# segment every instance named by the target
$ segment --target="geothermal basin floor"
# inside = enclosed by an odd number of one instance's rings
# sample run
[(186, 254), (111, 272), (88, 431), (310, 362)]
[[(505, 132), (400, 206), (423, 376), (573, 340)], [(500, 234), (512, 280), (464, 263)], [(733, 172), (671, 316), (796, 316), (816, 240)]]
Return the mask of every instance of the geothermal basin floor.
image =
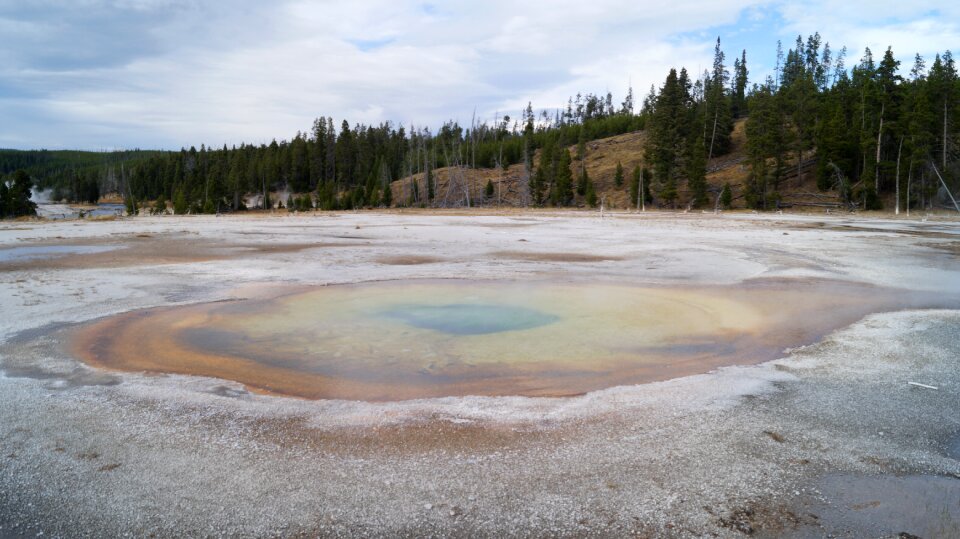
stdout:
[[(569, 212), (374, 213), (157, 217), (104, 221), (13, 222), (0, 224), (0, 496), (0, 537), (75, 536), (665, 536), (895, 536), (903, 531), (923, 537), (957, 536), (960, 529), (960, 311), (960, 222), (946, 218), (916, 220), (850, 216), (649, 213), (640, 215)], [(89, 366), (70, 347), (77, 329), (134, 312), (266, 298), (283, 290), (394, 281), (431, 282), (450, 279), (697, 290), (717, 287), (778, 290), (794, 284), (828, 282), (863, 295), (895, 293), (896, 301), (883, 302), (764, 362), (746, 361), (649, 383), (614, 384), (568, 397), (455, 395), (392, 401), (306, 399), (270, 394), (231, 379)]]

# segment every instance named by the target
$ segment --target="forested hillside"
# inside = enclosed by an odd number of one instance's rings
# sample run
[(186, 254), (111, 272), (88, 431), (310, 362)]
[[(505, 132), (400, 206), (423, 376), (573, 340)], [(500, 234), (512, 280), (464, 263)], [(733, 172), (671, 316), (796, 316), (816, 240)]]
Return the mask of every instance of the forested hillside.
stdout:
[[(746, 50), (729, 63), (718, 38), (712, 67), (699, 75), (675, 68), (636, 105), (632, 89), (617, 103), (611, 94), (572, 96), (565, 108), (535, 113), (531, 103), (516, 119), (506, 115), (489, 122), (472, 121), (468, 127), (449, 121), (435, 132), (422, 127), (353, 124), (320, 116), (308, 132), (271, 144), (190, 148), (175, 152), (126, 152), (120, 153), (0, 151), (0, 175), (24, 168), (37, 186), (53, 188), (54, 199), (91, 200), (111, 191), (123, 197), (131, 208), (144, 201), (160, 201), (153, 206), (165, 212), (169, 200), (176, 213), (225, 211), (277, 205), (324, 209), (396, 206), (446, 207), (503, 204), (531, 206), (593, 206), (603, 199), (620, 207), (638, 204), (675, 208), (726, 206), (771, 209), (801, 203), (865, 209), (935, 207), (947, 204), (960, 185), (960, 82), (951, 52), (938, 53), (929, 63), (917, 54), (904, 69), (890, 48), (877, 61), (869, 48), (850, 70), (846, 48), (836, 52), (815, 33), (784, 52), (778, 44), (776, 73), (761, 82), (750, 82)], [(811, 191), (802, 203), (796, 194), (800, 189)]]
[(96, 152), (60, 150), (56, 151), (40, 150), (34, 151), (0, 150), (0, 176), (11, 174), (15, 171), (22, 170), (32, 178), (35, 186), (40, 189), (53, 189), (52, 198), (95, 202), (100, 195), (119, 191), (119, 181), (124, 164), (138, 167), (146, 157), (164, 153), (156, 151), (142, 151)]

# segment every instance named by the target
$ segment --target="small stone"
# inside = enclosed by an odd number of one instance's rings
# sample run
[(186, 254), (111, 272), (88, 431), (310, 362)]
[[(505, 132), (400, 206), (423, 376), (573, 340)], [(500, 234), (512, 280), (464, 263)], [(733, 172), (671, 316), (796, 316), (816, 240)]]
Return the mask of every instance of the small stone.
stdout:
[(423, 505), (426, 510), (431, 510), (433, 507), (434, 506), (430, 503), (427, 503)]

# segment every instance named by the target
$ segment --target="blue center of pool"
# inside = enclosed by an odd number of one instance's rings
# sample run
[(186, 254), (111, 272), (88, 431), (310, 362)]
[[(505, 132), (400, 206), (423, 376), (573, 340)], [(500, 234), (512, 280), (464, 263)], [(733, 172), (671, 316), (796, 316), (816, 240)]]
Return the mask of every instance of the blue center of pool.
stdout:
[(479, 335), (510, 331), (526, 330), (551, 324), (559, 320), (558, 316), (523, 307), (507, 305), (462, 303), (441, 305), (401, 305), (382, 311), (382, 315), (417, 328), (433, 330), (453, 335)]

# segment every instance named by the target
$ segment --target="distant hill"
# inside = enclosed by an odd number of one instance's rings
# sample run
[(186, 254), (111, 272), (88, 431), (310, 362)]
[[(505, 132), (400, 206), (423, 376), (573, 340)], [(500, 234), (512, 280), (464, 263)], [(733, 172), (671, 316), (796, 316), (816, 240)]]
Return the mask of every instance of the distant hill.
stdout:
[[(644, 166), (645, 131), (637, 131), (586, 142), (583, 166), (607, 208), (631, 208), (635, 205), (629, 199), (629, 183), (634, 166)], [(437, 182), (437, 200), (450, 202), (465, 201), (465, 186), (469, 186), (471, 203), (476, 205), (478, 200), (484, 205), (522, 205), (529, 197), (525, 183), (524, 164), (515, 164), (504, 170), (496, 168), (467, 168), (443, 167), (434, 171)], [(745, 151), (746, 139), (745, 118), (735, 122), (731, 140), (731, 150), (728, 154), (708, 160), (707, 177), (712, 207), (725, 182), (731, 185), (735, 208), (745, 208), (742, 195), (743, 185), (749, 174)], [(798, 181), (794, 163), (781, 186), (782, 203), (798, 206), (834, 205), (840, 202), (836, 192), (818, 192), (813, 174), (815, 154), (811, 153), (802, 168), (802, 178)], [(421, 198), (427, 196), (423, 173), (393, 181), (391, 187), (395, 204), (409, 205), (414, 192), (413, 183), (417, 183), (417, 191)], [(685, 184), (680, 184), (678, 208), (685, 208), (689, 204), (690, 194)], [(624, 172), (624, 184), (617, 188), (614, 179), (618, 161), (622, 165)], [(488, 199), (483, 194), (488, 181), (494, 185), (494, 195)], [(575, 158), (571, 167), (575, 179), (579, 175), (581, 163)], [(582, 207), (586, 206), (585, 197), (577, 195), (575, 204)], [(570, 153), (576, 156), (576, 145), (570, 145)], [(655, 187), (653, 207), (658, 207)], [(538, 150), (532, 162), (537, 163), (540, 155)]]

